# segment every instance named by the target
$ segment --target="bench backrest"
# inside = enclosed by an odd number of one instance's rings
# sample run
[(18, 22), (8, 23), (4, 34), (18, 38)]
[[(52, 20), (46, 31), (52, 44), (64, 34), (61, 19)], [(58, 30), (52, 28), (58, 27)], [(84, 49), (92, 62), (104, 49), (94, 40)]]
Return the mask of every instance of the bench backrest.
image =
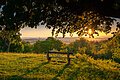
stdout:
[(50, 51), (47, 53), (59, 54), (72, 54), (73, 56), (73, 53), (71, 52), (56, 52)]

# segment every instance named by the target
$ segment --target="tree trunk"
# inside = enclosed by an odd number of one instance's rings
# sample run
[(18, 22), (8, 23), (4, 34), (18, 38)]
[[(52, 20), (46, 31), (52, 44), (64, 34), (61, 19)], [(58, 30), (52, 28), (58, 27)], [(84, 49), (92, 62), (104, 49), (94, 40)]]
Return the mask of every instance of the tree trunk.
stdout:
[(8, 52), (10, 51), (10, 45), (12, 44), (8, 43), (7, 53)]

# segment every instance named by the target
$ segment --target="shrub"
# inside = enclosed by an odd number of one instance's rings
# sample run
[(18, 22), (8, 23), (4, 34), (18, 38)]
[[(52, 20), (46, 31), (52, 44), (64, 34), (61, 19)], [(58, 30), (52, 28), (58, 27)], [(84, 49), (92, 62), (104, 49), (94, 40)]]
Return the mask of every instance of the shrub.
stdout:
[(39, 53), (45, 53), (49, 51), (49, 50), (53, 50), (54, 49), (60, 51), (63, 44), (62, 42), (51, 37), (48, 38), (44, 41), (37, 41), (34, 45), (34, 50), (33, 48), (34, 52)]

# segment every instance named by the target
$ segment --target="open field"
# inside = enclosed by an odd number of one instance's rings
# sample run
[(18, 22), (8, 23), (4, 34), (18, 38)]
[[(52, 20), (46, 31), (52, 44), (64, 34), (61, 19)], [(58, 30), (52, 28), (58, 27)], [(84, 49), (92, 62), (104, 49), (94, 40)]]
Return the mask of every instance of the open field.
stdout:
[(37, 80), (35, 79), (44, 80), (120, 80), (120, 64), (112, 61), (110, 60), (104, 60), (98, 59), (100, 60), (94, 60), (93, 58), (89, 57), (86, 55), (77, 55), (78, 58), (75, 58), (71, 60), (71, 64), (70, 65), (66, 65), (67, 61), (66, 59), (60, 58), (55, 58), (49, 63), (47, 62), (46, 55), (44, 54), (32, 54), (8, 53), (0, 53), (0, 80), (33, 80), (31, 79)]

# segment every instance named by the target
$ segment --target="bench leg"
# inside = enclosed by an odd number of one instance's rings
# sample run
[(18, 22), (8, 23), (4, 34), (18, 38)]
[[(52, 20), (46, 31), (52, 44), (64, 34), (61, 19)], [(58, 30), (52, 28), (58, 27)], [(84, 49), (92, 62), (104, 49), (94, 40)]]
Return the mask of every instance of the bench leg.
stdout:
[(70, 59), (69, 57), (67, 65), (68, 64), (69, 66), (70, 62)]
[(50, 56), (48, 59), (48, 62), (52, 61), (51, 60)]
[(47, 53), (47, 59), (49, 63), (51, 60), (50, 56), (49, 58), (49, 53)]
[(68, 63), (67, 63), (69, 66), (70, 62), (70, 56), (69, 58), (70, 54), (67, 54), (67, 56)]

